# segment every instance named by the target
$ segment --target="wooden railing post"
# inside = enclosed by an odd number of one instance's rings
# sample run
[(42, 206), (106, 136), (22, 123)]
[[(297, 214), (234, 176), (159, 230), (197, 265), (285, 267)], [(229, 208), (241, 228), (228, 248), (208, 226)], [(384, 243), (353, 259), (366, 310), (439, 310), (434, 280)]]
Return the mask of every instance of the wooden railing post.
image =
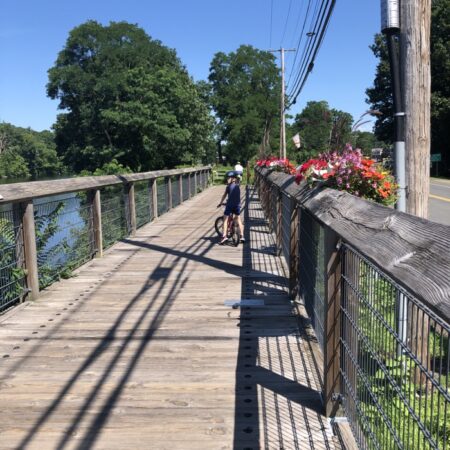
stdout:
[(299, 276), (298, 264), (299, 242), (299, 215), (296, 201), (294, 199), (290, 199), (290, 220), (289, 253), (289, 294), (291, 299), (296, 299), (298, 294)]
[(188, 176), (188, 198), (190, 199), (192, 195), (191, 188), (191, 173), (189, 173)]
[(128, 220), (129, 220), (128, 227), (130, 232), (130, 236), (134, 236), (136, 232), (137, 227), (136, 222), (136, 213), (135, 198), (135, 194), (134, 183), (126, 183), (125, 189), (128, 207), (128, 211), (129, 215)]
[(179, 176), (179, 188), (180, 204), (183, 203), (183, 176), (181, 173)]
[(341, 258), (341, 253), (338, 247), (339, 240), (338, 235), (329, 228), (325, 226), (324, 230), (325, 248), (325, 265), (326, 269), (325, 296), (326, 304), (324, 334), (324, 389), (323, 396), (325, 404), (325, 415), (328, 417), (338, 415), (340, 395), (342, 393), (340, 369), (341, 305), (341, 277), (342, 273)]
[(168, 176), (167, 179), (168, 198), (168, 209), (172, 209), (173, 205), (172, 186), (172, 181), (170, 176)]
[(156, 178), (151, 181), (152, 200), (153, 206), (153, 214), (154, 218), (157, 218), (158, 216), (158, 199), (157, 184), (157, 180)]
[(34, 216), (34, 208), (32, 200), (22, 203), (23, 216), (22, 219), (23, 235), (24, 253), (25, 267), (27, 272), (26, 279), (28, 288), (32, 299), (37, 299), (39, 295), (38, 262), (37, 260), (36, 234)]
[(194, 174), (194, 197), (197, 193), (197, 187), (198, 183), (197, 176), (197, 171), (195, 171)]
[(277, 255), (280, 255), (282, 251), (282, 193), (279, 187), (275, 187), (277, 193), (276, 198), (276, 222), (277, 220), (276, 229), (276, 239)]
[(101, 203), (101, 198), (100, 189), (92, 190), (90, 199), (92, 207), (92, 219), (93, 233), (93, 237), (95, 252), (95, 256), (99, 258), (103, 256), (103, 247), (102, 226)]

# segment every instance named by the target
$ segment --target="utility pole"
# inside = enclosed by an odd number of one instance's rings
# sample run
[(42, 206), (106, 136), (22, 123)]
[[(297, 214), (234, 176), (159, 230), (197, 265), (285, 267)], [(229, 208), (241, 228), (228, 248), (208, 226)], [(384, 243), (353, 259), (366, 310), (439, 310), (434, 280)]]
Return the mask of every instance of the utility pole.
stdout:
[(285, 115), (285, 65), (284, 56), (285, 52), (295, 52), (297, 49), (287, 49), (281, 48), (277, 50), (269, 50), (269, 52), (280, 52), (281, 56), (281, 72), (282, 76), (281, 97), (281, 103), (280, 112), (281, 110), (280, 119), (280, 158), (286, 158), (286, 138)]
[(405, 127), (406, 162), (406, 178), (408, 189), (406, 212), (424, 218), (428, 218), (428, 208), (430, 165), (430, 113), (431, 91), (430, 50), (431, 11), (431, 0), (402, 0), (401, 5), (401, 32), (400, 37), (403, 68), (404, 102), (406, 114)]
[(386, 37), (389, 57), (393, 101), (395, 134), (394, 139), (394, 169), (396, 180), (398, 187), (398, 198), (395, 206), (398, 211), (406, 212), (406, 178), (405, 155), (405, 114), (403, 106), (403, 91), (401, 79), (399, 46), (398, 42), (400, 34), (400, 9), (399, 0), (381, 0), (381, 28), (383, 33)]

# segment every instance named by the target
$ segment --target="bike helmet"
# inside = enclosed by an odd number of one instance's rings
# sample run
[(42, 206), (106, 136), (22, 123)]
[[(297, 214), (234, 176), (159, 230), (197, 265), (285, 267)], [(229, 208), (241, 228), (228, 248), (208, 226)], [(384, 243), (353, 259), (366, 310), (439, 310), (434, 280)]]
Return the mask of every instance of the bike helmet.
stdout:
[(232, 177), (236, 178), (237, 176), (236, 172), (234, 171), (228, 171), (226, 174), (226, 178)]

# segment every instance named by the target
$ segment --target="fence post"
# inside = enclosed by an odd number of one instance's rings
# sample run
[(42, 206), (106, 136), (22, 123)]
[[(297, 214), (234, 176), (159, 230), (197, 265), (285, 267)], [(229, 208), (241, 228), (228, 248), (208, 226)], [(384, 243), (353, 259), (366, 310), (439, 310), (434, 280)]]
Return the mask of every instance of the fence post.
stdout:
[(92, 207), (92, 219), (93, 235), (95, 252), (95, 256), (99, 258), (103, 256), (103, 248), (102, 227), (101, 204), (101, 196), (100, 191), (101, 190), (97, 189), (90, 192), (90, 200)]
[(277, 255), (280, 255), (282, 251), (282, 193), (280, 188), (279, 187), (275, 187), (277, 193), (276, 198), (276, 247)]
[(191, 191), (191, 173), (188, 173), (188, 198), (190, 199), (192, 194)]
[(23, 212), (22, 221), (25, 265), (27, 273), (26, 278), (27, 282), (27, 286), (31, 295), (32, 300), (37, 299), (39, 295), (38, 262), (37, 260), (36, 234), (34, 216), (34, 208), (32, 200), (23, 203), (22, 208)]
[(135, 197), (135, 193), (134, 184), (135, 183), (131, 182), (126, 184), (125, 189), (128, 207), (129, 216), (128, 218), (129, 224), (128, 222), (128, 227), (130, 231), (130, 236), (134, 236), (136, 232), (136, 214)]
[(152, 200), (153, 206), (153, 214), (154, 218), (157, 218), (158, 216), (158, 199), (157, 184), (157, 180), (156, 178), (151, 181)]
[(341, 251), (337, 248), (339, 240), (338, 235), (326, 226), (324, 229), (325, 249), (325, 266), (326, 270), (325, 293), (326, 305), (324, 331), (324, 389), (325, 415), (328, 417), (338, 415), (339, 403), (341, 391), (340, 364), (341, 310)]
[(289, 294), (291, 299), (295, 299), (298, 295), (299, 273), (298, 267), (299, 231), (299, 226), (297, 202), (293, 199), (290, 199), (290, 220), (289, 265)]
[(173, 205), (172, 186), (172, 183), (171, 176), (168, 176), (167, 179), (167, 183), (168, 183), (167, 187), (168, 193), (168, 208), (169, 210), (172, 209)]
[(197, 182), (198, 184), (197, 177), (197, 172), (198, 171), (194, 172), (194, 197), (197, 193)]
[(183, 176), (181, 173), (179, 176), (179, 188), (180, 204), (183, 203)]

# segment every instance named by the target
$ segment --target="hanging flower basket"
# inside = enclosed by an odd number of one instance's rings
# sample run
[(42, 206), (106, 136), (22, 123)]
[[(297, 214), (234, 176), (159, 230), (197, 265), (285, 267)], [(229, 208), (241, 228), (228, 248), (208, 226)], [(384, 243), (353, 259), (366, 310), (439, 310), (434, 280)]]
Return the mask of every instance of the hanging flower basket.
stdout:
[(287, 158), (281, 159), (274, 156), (271, 156), (266, 159), (261, 159), (256, 162), (256, 166), (261, 167), (267, 168), (269, 170), (273, 171), (282, 172), (291, 175), (296, 175), (296, 168)]
[(391, 173), (371, 159), (364, 157), (359, 149), (354, 149), (348, 144), (341, 155), (335, 152), (322, 154), (317, 158), (308, 160), (298, 167), (296, 174), (296, 182), (299, 183), (304, 180), (311, 185), (324, 184), (331, 188), (346, 191), (356, 196), (368, 199), (381, 204), (388, 205), (395, 203), (397, 196), (397, 191), (398, 187)]

